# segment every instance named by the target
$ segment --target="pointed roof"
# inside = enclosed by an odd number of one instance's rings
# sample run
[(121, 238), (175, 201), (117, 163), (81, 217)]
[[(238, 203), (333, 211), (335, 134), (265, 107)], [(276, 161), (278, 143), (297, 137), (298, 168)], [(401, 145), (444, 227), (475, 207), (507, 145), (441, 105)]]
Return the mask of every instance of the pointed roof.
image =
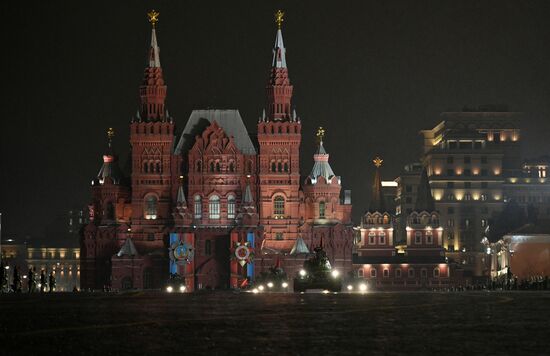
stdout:
[(323, 140), (325, 131), (321, 126), (317, 132), (317, 137), (319, 141), (317, 152), (314, 155), (314, 165), (311, 172), (309, 176), (311, 180), (312, 184), (316, 184), (319, 177), (323, 177), (328, 184), (335, 175), (329, 163), (329, 155), (326, 151), (323, 144)]
[(155, 28), (153, 26), (152, 30), (151, 39), (151, 43), (149, 53), (149, 59), (148, 66), (154, 68), (159, 68), (161, 67), (160, 62), (160, 49), (158, 45)]
[(309, 254), (310, 252), (305, 243), (303, 239), (304, 238), (298, 237), (296, 240), (294, 245), (290, 253), (291, 255), (300, 254)]
[(134, 256), (138, 255), (137, 249), (136, 248), (131, 238), (129, 236), (117, 254), (118, 257), (127, 256)]
[(385, 202), (382, 189), (382, 185), (380, 172), (380, 168), (382, 164), (383, 160), (378, 157), (376, 157), (373, 161), (376, 168), (372, 186), (372, 191), (371, 200), (369, 206), (369, 212), (378, 212), (382, 213), (386, 211)]
[(279, 27), (276, 34), (275, 45), (274, 43), (273, 54), (272, 67), (277, 68), (287, 68), (286, 59), (286, 51), (283, 40), (282, 31)]
[(431, 191), (426, 169), (424, 166), (421, 176), (418, 188), (417, 196), (417, 200), (415, 206), (415, 211), (420, 212), (422, 211), (431, 212), (435, 211), (435, 203)]
[(186, 206), (187, 204), (185, 195), (183, 187), (183, 179), (181, 179), (182, 181), (178, 189), (177, 195), (177, 199), (176, 201), (178, 206)]
[(243, 206), (246, 207), (254, 206), (254, 202), (253, 197), (248, 179), (246, 184), (245, 191), (243, 195)]
[(105, 182), (107, 178), (110, 178), (114, 184), (120, 184), (124, 178), (124, 175), (118, 164), (118, 157), (116, 156), (112, 147), (112, 140), (115, 134), (113, 129), (109, 128), (107, 132), (108, 142), (108, 147), (107, 151), (103, 156), (103, 164), (99, 171), (97, 175), (97, 180), (101, 186)]

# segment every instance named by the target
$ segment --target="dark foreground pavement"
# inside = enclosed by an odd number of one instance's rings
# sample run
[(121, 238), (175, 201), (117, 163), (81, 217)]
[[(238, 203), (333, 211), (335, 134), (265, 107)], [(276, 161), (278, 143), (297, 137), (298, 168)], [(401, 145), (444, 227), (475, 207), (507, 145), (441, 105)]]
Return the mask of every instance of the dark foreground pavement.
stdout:
[(357, 294), (258, 294), (223, 292), (213, 292), (202, 294), (163, 294), (159, 293), (103, 294), (0, 295), (0, 354), (10, 355), (57, 354), (100, 354), (107, 355), (130, 354), (341, 354), (420, 354), (499, 354), (550, 355), (550, 292), (381, 293)]

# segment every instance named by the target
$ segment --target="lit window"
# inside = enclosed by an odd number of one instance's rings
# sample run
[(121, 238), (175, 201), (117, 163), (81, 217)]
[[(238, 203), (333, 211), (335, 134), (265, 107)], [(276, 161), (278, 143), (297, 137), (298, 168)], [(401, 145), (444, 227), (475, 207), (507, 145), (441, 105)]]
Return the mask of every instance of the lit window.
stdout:
[(209, 198), (209, 218), (212, 219), (219, 219), (220, 217), (220, 198), (216, 195), (214, 195)]
[(385, 238), (385, 234), (384, 232), (380, 232), (379, 237), (380, 244), (383, 245), (386, 243)]
[(198, 195), (197, 194), (194, 198), (194, 214), (195, 218), (200, 219), (202, 216), (202, 200), (200, 196)]
[(155, 195), (150, 195), (146, 197), (145, 204), (145, 219), (156, 219), (157, 217), (157, 205), (158, 201)]
[(377, 273), (376, 269), (375, 268), (371, 268), (370, 273), (371, 277), (374, 278), (376, 277)]
[(466, 201), (470, 201), (472, 197), (471, 194), (467, 193), (465, 194), (464, 195), (464, 200)]
[(482, 201), (486, 201), (487, 199), (487, 195), (485, 194), (481, 194), (480, 196), (480, 200)]
[(285, 202), (284, 197), (280, 196), (276, 196), (274, 200), (274, 215), (279, 216), (283, 216), (285, 212)]
[(374, 245), (375, 243), (375, 233), (373, 232), (369, 232), (369, 245)]
[(229, 195), (227, 199), (228, 203), (227, 204), (227, 215), (228, 219), (232, 219), (235, 218), (235, 209), (236, 207), (235, 198), (233, 195)]

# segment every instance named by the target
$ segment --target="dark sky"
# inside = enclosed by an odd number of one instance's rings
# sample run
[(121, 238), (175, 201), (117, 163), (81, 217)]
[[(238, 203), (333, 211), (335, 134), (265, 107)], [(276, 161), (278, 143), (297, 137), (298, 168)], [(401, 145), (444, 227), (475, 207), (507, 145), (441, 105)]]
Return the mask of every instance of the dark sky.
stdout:
[(525, 111), (523, 157), (550, 153), (550, 1), (210, 1), (190, 1), (81, 1), (14, 2), (2, 5), (3, 87), (1, 117), (0, 211), (3, 215), (3, 238), (42, 237), (46, 225), (72, 207), (86, 204), (90, 196), (89, 183), (101, 166), (101, 155), (106, 146), (105, 131), (110, 125), (117, 130), (115, 147), (123, 158), (128, 150), (128, 123), (138, 106), (138, 93), (150, 37), (150, 27), (146, 19), (147, 10), (154, 8), (161, 12), (158, 34), (162, 63), (168, 88), (168, 109), (181, 129), (193, 108), (238, 108), (252, 133), (264, 105), (264, 91), (275, 33), (273, 13), (278, 7), (285, 10), (284, 36), (291, 80), (294, 86), (293, 102), (303, 123), (302, 174), (311, 170), (315, 128), (321, 125), (327, 128), (326, 146), (335, 173), (342, 176), (344, 187), (353, 191), (355, 217), (365, 209), (373, 171), (371, 160), (377, 153), (384, 158), (383, 179), (394, 179), (403, 165), (420, 157), (419, 130), (433, 127), (442, 111), (487, 103), (508, 104), (511, 110)]

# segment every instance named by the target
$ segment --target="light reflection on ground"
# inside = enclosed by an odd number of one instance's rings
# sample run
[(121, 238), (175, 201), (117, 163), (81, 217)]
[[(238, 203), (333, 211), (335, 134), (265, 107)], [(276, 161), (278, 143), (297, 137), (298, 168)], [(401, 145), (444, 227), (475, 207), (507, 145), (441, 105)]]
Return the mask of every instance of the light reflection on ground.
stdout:
[(213, 292), (192, 294), (136, 293), (125, 294), (72, 294), (0, 296), (0, 340), (3, 352), (9, 351), (9, 355), (35, 353), (40, 349), (45, 353), (97, 353), (114, 354), (168, 352), (226, 353), (349, 354), (429, 354), (442, 352), (451, 354), (472, 353), (506, 353), (545, 354), (549, 351), (548, 322), (550, 315), (550, 292), (372, 293), (306, 293), (302, 294)]

